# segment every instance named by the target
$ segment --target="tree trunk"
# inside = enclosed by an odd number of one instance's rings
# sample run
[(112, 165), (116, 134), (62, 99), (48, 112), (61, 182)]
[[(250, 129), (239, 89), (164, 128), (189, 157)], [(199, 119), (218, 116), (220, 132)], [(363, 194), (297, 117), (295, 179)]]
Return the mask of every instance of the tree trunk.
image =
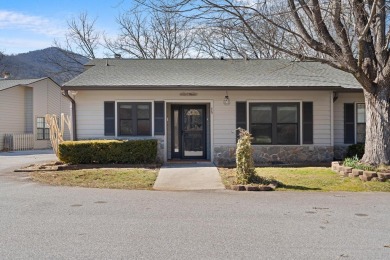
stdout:
[(366, 130), (365, 153), (362, 159), (362, 162), (373, 165), (389, 165), (390, 159), (390, 135), (389, 112), (389, 105), (390, 89), (387, 83), (384, 82), (377, 86), (375, 93), (371, 93), (365, 90), (364, 90), (366, 113)]

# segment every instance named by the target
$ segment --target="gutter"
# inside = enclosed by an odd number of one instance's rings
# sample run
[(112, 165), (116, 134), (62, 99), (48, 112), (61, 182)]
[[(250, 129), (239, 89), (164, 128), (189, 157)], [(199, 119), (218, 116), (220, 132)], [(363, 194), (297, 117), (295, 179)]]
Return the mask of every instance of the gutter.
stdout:
[(71, 102), (72, 106), (72, 130), (73, 140), (76, 141), (77, 139), (77, 133), (76, 116), (76, 104), (75, 100), (71, 97), (70, 96), (68, 92), (70, 91), (65, 89), (63, 95), (68, 98)]
[(344, 88), (340, 86), (320, 86), (316, 87), (310, 86), (274, 86), (270, 87), (258, 86), (245, 87), (241, 86), (208, 86), (204, 85), (200, 86), (188, 85), (132, 85), (134, 86), (124, 85), (111, 86), (105, 85), (91, 85), (87, 86), (62, 86), (62, 90), (173, 90), (182, 91), (191, 90), (195, 91), (200, 90), (254, 90), (270, 90), (275, 91), (294, 90), (305, 91), (312, 90), (327, 91), (350, 92), (361, 92), (364, 90), (361, 88)]

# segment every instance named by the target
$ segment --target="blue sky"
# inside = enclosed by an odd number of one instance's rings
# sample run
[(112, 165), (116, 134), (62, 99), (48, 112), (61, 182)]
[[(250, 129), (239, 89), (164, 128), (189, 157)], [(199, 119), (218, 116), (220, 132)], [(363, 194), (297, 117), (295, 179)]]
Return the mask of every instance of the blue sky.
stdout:
[(52, 46), (55, 38), (61, 41), (66, 31), (68, 20), (82, 12), (88, 12), (89, 17), (93, 18), (97, 18), (96, 25), (96, 29), (103, 30), (109, 34), (115, 35), (117, 31), (117, 27), (115, 20), (119, 13), (128, 9), (132, 4), (132, 0), (54, 0), (0, 0), (0, 50), (7, 54), (14, 54), (27, 52)]

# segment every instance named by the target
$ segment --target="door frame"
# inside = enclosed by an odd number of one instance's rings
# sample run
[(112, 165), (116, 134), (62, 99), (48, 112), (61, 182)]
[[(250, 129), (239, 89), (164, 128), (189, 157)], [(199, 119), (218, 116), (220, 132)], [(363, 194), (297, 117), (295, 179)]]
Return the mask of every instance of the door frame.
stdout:
[[(208, 119), (207, 110), (207, 104), (171, 104), (171, 137), (170, 141), (171, 145), (171, 158), (174, 159), (184, 160), (199, 159), (206, 159), (208, 150), (207, 139), (207, 117)], [(183, 122), (184, 116), (183, 112), (186, 108), (190, 109), (195, 108), (203, 108), (203, 116), (202, 123), (203, 125), (202, 136), (203, 156), (184, 156), (184, 147)], [(179, 111), (178, 116), (178, 128), (179, 140), (178, 138), (180, 148), (179, 152), (175, 152), (174, 141), (175, 137), (174, 124), (174, 113), (175, 109)]]

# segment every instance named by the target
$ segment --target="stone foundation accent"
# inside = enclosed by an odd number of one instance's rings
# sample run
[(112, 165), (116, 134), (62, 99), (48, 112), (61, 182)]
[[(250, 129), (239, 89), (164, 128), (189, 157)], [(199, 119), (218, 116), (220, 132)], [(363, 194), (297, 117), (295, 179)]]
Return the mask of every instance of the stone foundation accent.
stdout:
[(349, 145), (344, 146), (342, 145), (335, 145), (334, 148), (334, 159), (338, 160), (342, 160), (346, 157), (347, 149)]
[[(306, 164), (315, 163), (332, 162), (334, 155), (332, 146), (265, 146), (253, 145), (253, 156), (255, 165), (267, 165), (290, 164)], [(214, 163), (218, 166), (235, 166), (235, 154), (236, 146), (221, 146), (214, 148)]]
[(157, 138), (158, 142), (157, 147), (157, 155), (158, 161), (159, 163), (163, 163), (164, 161), (164, 155), (165, 151), (164, 147), (165, 147), (164, 139), (163, 137), (161, 138)]

